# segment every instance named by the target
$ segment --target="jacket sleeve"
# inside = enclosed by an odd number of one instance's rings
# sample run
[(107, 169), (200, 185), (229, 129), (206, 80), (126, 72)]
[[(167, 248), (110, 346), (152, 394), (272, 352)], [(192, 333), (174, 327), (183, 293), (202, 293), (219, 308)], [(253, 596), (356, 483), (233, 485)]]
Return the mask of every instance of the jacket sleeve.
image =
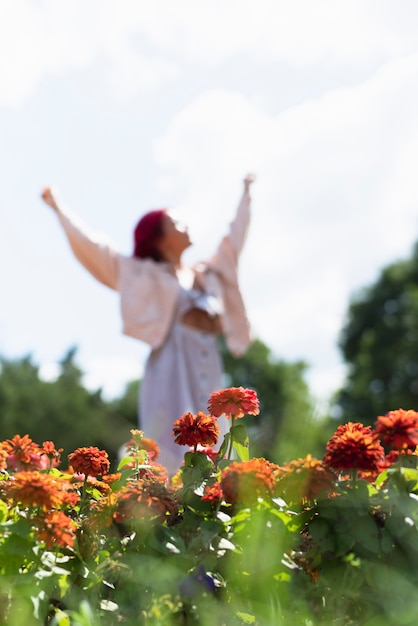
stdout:
[(243, 192), (243, 194), (238, 206), (235, 217), (231, 223), (229, 233), (227, 237), (237, 260), (244, 246), (246, 240), (250, 218), (250, 214), (251, 198), (248, 190)]
[(236, 214), (230, 225), (229, 231), (222, 239), (214, 255), (208, 260), (207, 265), (208, 269), (214, 271), (223, 277), (223, 279), (230, 283), (237, 283), (238, 279), (237, 272), (239, 257), (245, 243), (250, 219), (250, 213), (251, 199), (248, 191), (244, 191), (243, 195), (239, 203)]
[(100, 282), (112, 289), (118, 289), (119, 258), (119, 254), (113, 244), (104, 236), (100, 234), (92, 232), (86, 224), (77, 216), (68, 209), (60, 208), (57, 214), (74, 255), (90, 274)]

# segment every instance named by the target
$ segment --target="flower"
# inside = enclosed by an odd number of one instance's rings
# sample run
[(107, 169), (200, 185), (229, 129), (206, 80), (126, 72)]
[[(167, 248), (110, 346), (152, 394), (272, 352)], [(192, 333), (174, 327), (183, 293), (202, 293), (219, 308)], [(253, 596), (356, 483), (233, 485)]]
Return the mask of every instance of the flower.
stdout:
[(155, 519), (163, 523), (167, 516), (171, 517), (175, 515), (177, 511), (177, 504), (175, 500), (173, 492), (160, 481), (144, 480), (129, 483), (119, 492), (117, 506), (114, 515), (115, 521), (120, 524), (131, 524), (137, 521)]
[(309, 454), (305, 458), (301, 458), (290, 461), (287, 465), (280, 467), (277, 473), (278, 482), (277, 489), (287, 502), (303, 502), (310, 501), (316, 498), (320, 495), (325, 495), (334, 491), (336, 476), (330, 469), (324, 466), (321, 460), (314, 458)]
[(19, 469), (45, 469), (49, 466), (47, 460), (44, 456), (42, 450), (27, 434), (22, 437), (19, 435), (15, 435), (12, 439), (8, 439), (3, 442), (2, 447), (8, 453), (7, 460), (7, 465), (8, 469), (15, 471)]
[(50, 462), (53, 467), (57, 467), (60, 462), (61, 453), (63, 452), (63, 448), (56, 449), (55, 444), (51, 441), (44, 441), (42, 448), (42, 453), (48, 458)]
[(60, 547), (71, 547), (74, 545), (75, 535), (77, 524), (70, 518), (61, 511), (51, 511), (42, 518), (37, 519), (34, 523), (38, 525), (37, 534), (40, 540), (44, 541), (47, 549), (53, 549), (57, 543)]
[(350, 470), (354, 469), (366, 471), (377, 472), (380, 464), (384, 461), (384, 451), (382, 446), (370, 427), (366, 427), (359, 423), (348, 422), (347, 424), (340, 425), (327, 444), (326, 451), (323, 461), (324, 465), (337, 470), (346, 469)]
[(397, 451), (405, 448), (414, 449), (418, 444), (418, 411), (398, 409), (393, 411), (388, 412), (385, 416), (378, 416), (376, 423), (376, 432), (386, 446), (390, 446)]
[(274, 490), (276, 482), (275, 473), (279, 470), (278, 466), (262, 458), (255, 458), (248, 461), (238, 462), (233, 462), (222, 472), (220, 486), (225, 498), (226, 502), (233, 504), (250, 504), (255, 502), (260, 498), (270, 497), (274, 494)]
[[(211, 447), (207, 447), (203, 448), (199, 448), (198, 451), (204, 454), (214, 463), (216, 461), (218, 454), (217, 450), (216, 450)], [(189, 451), (193, 452), (193, 448)]]
[(195, 415), (186, 412), (180, 419), (175, 421), (173, 427), (173, 435), (177, 444), (182, 445), (195, 446), (199, 445), (206, 446), (212, 446), (217, 443), (220, 432), (219, 426), (213, 416), (207, 415), (202, 412), (199, 412)]
[(8, 454), (5, 448), (0, 443), (0, 470), (6, 469), (7, 465), (7, 460)]
[(6, 483), (6, 493), (14, 502), (23, 504), (27, 506), (36, 506), (46, 510), (60, 507), (65, 500), (64, 481), (58, 480), (49, 474), (42, 473), (36, 470), (31, 470), (17, 472), (11, 480)]
[(100, 450), (96, 447), (90, 446), (92, 447), (84, 447), (78, 448), (68, 456), (69, 463), (73, 468), (75, 472), (84, 474), (86, 476), (96, 476), (105, 474), (109, 471), (110, 463), (108, 459), (108, 455), (106, 451)]
[(212, 393), (209, 399), (208, 406), (209, 413), (215, 417), (219, 417), (224, 414), (228, 417), (240, 418), (247, 414), (254, 415), (259, 415), (259, 401), (256, 392), (250, 389), (245, 389), (242, 387), (232, 387), (226, 389), (220, 390)]
[(223, 495), (220, 483), (216, 482), (209, 486), (206, 486), (202, 499), (204, 501), (209, 501), (218, 504), (222, 499)]

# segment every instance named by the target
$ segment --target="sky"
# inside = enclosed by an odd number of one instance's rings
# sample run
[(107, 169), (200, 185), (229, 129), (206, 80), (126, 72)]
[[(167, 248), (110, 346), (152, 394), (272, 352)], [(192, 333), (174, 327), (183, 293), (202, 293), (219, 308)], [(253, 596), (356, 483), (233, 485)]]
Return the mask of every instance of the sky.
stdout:
[(383, 266), (409, 256), (418, 235), (418, 153), (418, 3), (414, 0), (252, 0), (152, 0), (0, 0), (0, 356), (14, 359), (30, 354), (44, 377), (52, 377), (69, 347), (78, 346), (77, 359), (90, 389), (101, 387), (107, 398), (121, 393), (127, 381), (140, 377), (148, 351), (145, 345), (122, 335), (118, 295), (93, 280), (73, 258), (54, 213), (39, 200), (42, 188), (48, 185), (93, 228), (108, 234), (123, 254), (132, 254), (132, 231), (138, 218), (150, 208), (171, 207), (189, 224), (194, 244), (184, 258), (190, 264), (211, 254), (235, 213), (246, 172), (254, 172), (252, 223), (240, 267), (240, 280), (254, 335), (267, 344), (277, 359), (308, 362), (307, 381), (316, 399), (323, 402), (343, 383), (345, 371), (337, 343), (351, 297), (376, 280)]

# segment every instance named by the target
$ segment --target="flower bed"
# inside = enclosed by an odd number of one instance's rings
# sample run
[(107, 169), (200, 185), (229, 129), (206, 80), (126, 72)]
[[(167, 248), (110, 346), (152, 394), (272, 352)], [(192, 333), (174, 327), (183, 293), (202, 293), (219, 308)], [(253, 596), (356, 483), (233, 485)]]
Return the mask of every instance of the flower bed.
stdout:
[[(0, 443), (0, 624), (12, 626), (47, 624), (63, 626), (158, 625), (272, 625), (360, 624), (366, 626), (395, 626), (415, 624), (418, 618), (418, 472), (417, 468), (418, 412), (397, 410), (377, 418), (375, 429), (351, 423), (340, 426), (328, 442), (323, 460), (308, 456), (281, 466), (260, 458), (249, 458), (248, 437), (240, 417), (259, 412), (258, 398), (252, 390), (233, 388), (214, 393), (209, 400), (208, 414), (186, 414), (174, 423), (173, 434), (178, 444), (188, 446), (180, 472), (171, 478), (158, 462), (158, 446), (134, 429), (127, 454), (113, 475), (106, 452), (93, 447), (79, 448), (68, 456), (68, 469), (62, 469), (61, 453), (51, 441), (38, 445), (25, 434)], [(216, 419), (225, 412), (232, 427), (216, 453), (213, 448), (220, 434)]]

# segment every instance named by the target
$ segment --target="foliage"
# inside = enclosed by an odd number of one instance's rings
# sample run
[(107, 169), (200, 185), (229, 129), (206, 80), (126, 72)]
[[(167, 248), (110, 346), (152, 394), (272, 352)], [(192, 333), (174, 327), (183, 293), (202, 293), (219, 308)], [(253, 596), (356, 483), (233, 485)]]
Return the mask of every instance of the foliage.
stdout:
[(406, 409), (417, 406), (418, 395), (418, 243), (410, 259), (394, 263), (383, 269), (375, 283), (362, 291), (351, 302), (346, 323), (341, 333), (340, 344), (344, 359), (348, 365), (348, 376), (343, 388), (337, 395), (336, 400), (343, 420), (360, 419), (366, 423), (371, 423), (376, 415), (383, 414), (389, 406), (400, 406)]
[[(231, 429), (217, 452), (199, 449), (195, 425), (185, 418), (180, 431), (185, 438), (189, 422), (193, 449), (186, 451), (180, 472), (169, 479), (157, 458), (158, 448), (133, 429), (127, 457), (121, 461), (118, 473), (107, 475), (108, 453), (94, 446), (76, 449), (69, 457), (69, 466), (59, 470), (61, 451), (50, 442), (38, 445), (27, 436), (16, 436), (0, 443), (0, 623), (6, 626), (23, 624), (61, 626), (113, 626), (117, 624), (150, 626), (275, 625), (300, 624), (304, 626), (329, 625), (394, 626), (415, 624), (418, 617), (418, 472), (417, 468), (418, 412), (391, 411), (372, 428), (357, 424), (341, 425), (328, 442), (322, 461), (309, 455), (280, 466), (261, 458), (250, 458), (242, 410), (258, 413), (258, 401), (252, 391), (233, 388), (214, 395), (210, 404), (214, 413), (199, 421), (203, 439), (220, 406), (228, 406)], [(230, 460), (233, 447), (239, 461)]]
[[(61, 359), (60, 374), (55, 382), (46, 382), (39, 377), (39, 369), (30, 356), (14, 360), (0, 359), (0, 439), (11, 437), (16, 433), (27, 433), (36, 441), (52, 440), (68, 453), (79, 446), (92, 445), (105, 448), (115, 466), (119, 447), (129, 438), (129, 430), (137, 426), (139, 381), (130, 381), (121, 397), (108, 401), (103, 398), (100, 390), (92, 393), (82, 385), (83, 373), (76, 363), (76, 351), (74, 347)], [(251, 433), (251, 454), (275, 460), (292, 457), (309, 452), (319, 453), (326, 439), (320, 422), (313, 419), (314, 409), (308, 388), (303, 378), (307, 366), (302, 363), (286, 363), (273, 357), (269, 348), (260, 341), (256, 339), (244, 357), (236, 359), (229, 355), (225, 347), (221, 347), (228, 385), (242, 385), (254, 387), (262, 400), (262, 414), (246, 418), (246, 425)], [(300, 438), (301, 430), (306, 434)]]
[[(259, 416), (249, 416), (244, 420), (251, 435), (252, 452), (256, 456), (262, 456), (276, 461), (310, 453), (319, 454), (326, 440), (321, 422), (315, 412), (315, 404), (304, 377), (308, 365), (302, 361), (291, 363), (275, 358), (271, 351), (264, 343), (257, 339), (252, 344), (243, 357), (235, 358), (230, 355), (222, 343), (221, 350), (228, 385), (241, 385), (255, 389), (261, 399), (261, 412)], [(300, 432), (304, 432), (304, 437), (300, 437)]]
[(30, 356), (14, 360), (0, 359), (0, 438), (10, 438), (16, 433), (28, 433), (34, 440), (52, 440), (68, 452), (77, 447), (91, 444), (106, 448), (112, 458), (116, 459), (118, 447), (128, 438), (132, 423), (126, 420), (122, 412), (117, 412), (114, 407), (103, 399), (100, 391), (90, 392), (82, 386), (82, 373), (75, 363), (76, 349), (70, 349), (60, 363), (60, 374), (55, 382), (47, 382), (39, 378), (39, 369)]

